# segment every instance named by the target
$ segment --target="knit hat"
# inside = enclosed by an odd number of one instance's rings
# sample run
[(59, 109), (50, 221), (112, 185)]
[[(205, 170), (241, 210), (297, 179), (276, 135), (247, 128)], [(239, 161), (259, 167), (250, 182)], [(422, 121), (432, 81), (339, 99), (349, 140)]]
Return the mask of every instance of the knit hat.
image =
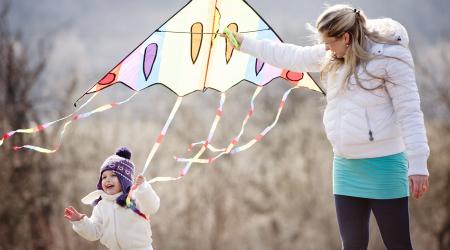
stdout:
[(123, 194), (127, 194), (129, 189), (133, 183), (134, 175), (134, 164), (130, 161), (131, 157), (131, 152), (127, 147), (122, 147), (117, 150), (115, 154), (108, 157), (104, 162), (101, 167), (99, 180), (97, 185), (97, 189), (102, 191), (102, 187), (101, 183), (102, 181), (101, 177), (104, 171), (108, 170), (112, 170), (117, 176), (121, 185)]

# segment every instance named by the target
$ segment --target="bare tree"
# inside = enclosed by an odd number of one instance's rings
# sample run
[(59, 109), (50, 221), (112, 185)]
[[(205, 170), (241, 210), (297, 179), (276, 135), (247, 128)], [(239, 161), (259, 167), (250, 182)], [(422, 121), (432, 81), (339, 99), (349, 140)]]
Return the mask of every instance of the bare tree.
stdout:
[(450, 141), (445, 139), (450, 133), (450, 73), (448, 70), (450, 67), (450, 54), (449, 52), (450, 44), (442, 43), (438, 43), (425, 52), (417, 61), (418, 78), (423, 91), (423, 96), (422, 100), (424, 108), (429, 116), (427, 118), (427, 122), (429, 142), (431, 150), (431, 154), (428, 162), (430, 171), (430, 189), (428, 194), (424, 197), (422, 201), (414, 202), (412, 208), (414, 217), (413, 222), (417, 223), (421, 227), (420, 234), (430, 235), (434, 249), (439, 250), (450, 249), (450, 192), (450, 174), (449, 163)]
[[(17, 134), (5, 141), (5, 145), (1, 149), (0, 159), (2, 167), (0, 174), (0, 194), (4, 202), (0, 209), (0, 249), (48, 249), (52, 244), (51, 216), (54, 212), (53, 203), (59, 194), (55, 183), (51, 178), (54, 167), (46, 155), (34, 153), (30, 151), (25, 151), (12, 152), (12, 145), (35, 144), (33, 143), (46, 144), (46, 133), (41, 133), (37, 136), (29, 136), (25, 138), (22, 134)], [(36, 53), (31, 57), (26, 45), (21, 39), (20, 32), (14, 35), (9, 28), (7, 17), (11, 6), (9, 0), (0, 5), (0, 114), (0, 128), (3, 133), (15, 129), (31, 127), (41, 123), (39, 115), (35, 106), (39, 104), (33, 96), (33, 89), (37, 87), (41, 76), (46, 65), (45, 46), (38, 47), (42, 54)]]

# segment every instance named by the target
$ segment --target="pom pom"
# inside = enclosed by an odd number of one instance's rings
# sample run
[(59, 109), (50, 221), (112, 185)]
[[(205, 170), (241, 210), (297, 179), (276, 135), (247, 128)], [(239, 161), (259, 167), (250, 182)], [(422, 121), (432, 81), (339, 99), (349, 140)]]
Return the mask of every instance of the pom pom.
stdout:
[(124, 147), (119, 148), (116, 152), (116, 155), (121, 156), (119, 157), (125, 158), (129, 160), (131, 159), (131, 152), (128, 148)]

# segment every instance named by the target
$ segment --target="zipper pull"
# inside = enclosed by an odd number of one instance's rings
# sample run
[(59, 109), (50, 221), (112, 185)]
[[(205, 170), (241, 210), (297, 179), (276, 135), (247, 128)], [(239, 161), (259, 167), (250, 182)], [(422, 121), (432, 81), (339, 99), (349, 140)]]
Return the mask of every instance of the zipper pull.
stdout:
[(367, 107), (365, 110), (365, 114), (368, 130), (369, 128), (369, 140), (372, 141), (374, 140), (373, 133), (371, 129), (371, 127), (368, 114)]

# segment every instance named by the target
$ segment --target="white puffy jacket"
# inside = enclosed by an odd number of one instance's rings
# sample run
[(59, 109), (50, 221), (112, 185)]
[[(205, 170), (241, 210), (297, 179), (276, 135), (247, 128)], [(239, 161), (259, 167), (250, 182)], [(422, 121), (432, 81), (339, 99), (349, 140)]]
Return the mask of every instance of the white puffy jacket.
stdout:
[[(121, 193), (114, 195), (109, 195), (99, 189), (85, 197), (82, 201), (89, 204), (100, 195), (102, 198), (94, 208), (90, 218), (85, 216), (79, 221), (72, 222), (74, 231), (84, 238), (91, 241), (100, 240), (101, 243), (110, 249), (119, 250), (152, 250), (152, 233), (149, 221), (138, 215), (130, 209), (122, 207), (116, 203), (116, 199)], [(154, 214), (159, 209), (160, 199), (149, 184), (146, 181), (135, 190), (135, 198), (137, 207), (140, 211), (148, 216)]]
[[(390, 19), (382, 19), (380, 27), (371, 26), (382, 34), (389, 36), (398, 40), (403, 45), (390, 45), (371, 42), (368, 46), (370, 52), (376, 55), (381, 55), (380, 59), (371, 60), (367, 65), (367, 69), (371, 74), (389, 79), (392, 83), (380, 81), (371, 77), (359, 67), (358, 75), (363, 87), (372, 88), (384, 84), (384, 88), (368, 91), (358, 86), (353, 76), (349, 80), (347, 89), (342, 87), (345, 76), (344, 65), (334, 73), (330, 73), (326, 76), (327, 94), (327, 105), (323, 119), (327, 136), (332, 145), (335, 154), (349, 159), (370, 158), (390, 155), (406, 151), (409, 165), (408, 175), (428, 175), (427, 164), (429, 150), (416, 82), (412, 55), (407, 47), (408, 41), (406, 30), (398, 23)], [(324, 45), (308, 46), (303, 47), (290, 44), (272, 42), (265, 40), (256, 40), (244, 37), (240, 50), (275, 66), (295, 71), (308, 72), (319, 72), (321, 67), (327, 56)], [(394, 57), (402, 60), (393, 59), (387, 57)], [(368, 24), (376, 25), (376, 21)]]

